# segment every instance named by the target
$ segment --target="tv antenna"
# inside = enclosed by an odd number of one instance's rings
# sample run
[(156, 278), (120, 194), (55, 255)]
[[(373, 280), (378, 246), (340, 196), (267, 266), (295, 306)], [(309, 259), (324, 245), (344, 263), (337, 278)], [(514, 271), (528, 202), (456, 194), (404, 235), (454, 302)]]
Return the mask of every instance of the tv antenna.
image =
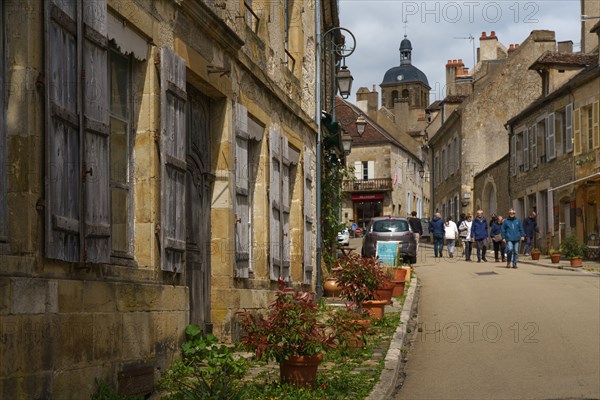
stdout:
[(472, 68), (474, 68), (476, 63), (476, 56), (475, 43), (475, 39), (473, 35), (471, 34), (470, 33), (468, 37), (455, 37), (452, 39), (460, 39), (467, 40), (467, 39), (472, 43), (473, 59), (473, 63)]

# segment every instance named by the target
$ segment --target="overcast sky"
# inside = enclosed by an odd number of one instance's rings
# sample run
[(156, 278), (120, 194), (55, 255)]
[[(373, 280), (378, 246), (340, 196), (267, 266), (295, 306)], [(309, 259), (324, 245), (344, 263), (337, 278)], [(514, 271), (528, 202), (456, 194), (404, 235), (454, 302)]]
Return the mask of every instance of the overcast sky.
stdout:
[(371, 89), (373, 84), (377, 84), (377, 92), (381, 92), (379, 86), (386, 71), (399, 64), (399, 45), (404, 36), (405, 29), (403, 21), (407, 21), (406, 32), (413, 45), (412, 63), (427, 75), (431, 89), (430, 101), (443, 98), (445, 81), (445, 65), (449, 59), (462, 59), (467, 67), (473, 68), (473, 41), (458, 38), (475, 37), (475, 48), (479, 47), (479, 39), (483, 31), (495, 31), (501, 43), (508, 48), (511, 43), (522, 43), (532, 30), (555, 30), (557, 41), (572, 40), (575, 46), (575, 51), (579, 51), (581, 25), (580, 24), (580, 0), (549, 0), (527, 1), (505, 0), (497, 1), (445, 1), (353, 0), (339, 0), (341, 26), (350, 30), (356, 37), (356, 50), (345, 60), (354, 78), (352, 93), (349, 100), (354, 103), (356, 90), (363, 86)]

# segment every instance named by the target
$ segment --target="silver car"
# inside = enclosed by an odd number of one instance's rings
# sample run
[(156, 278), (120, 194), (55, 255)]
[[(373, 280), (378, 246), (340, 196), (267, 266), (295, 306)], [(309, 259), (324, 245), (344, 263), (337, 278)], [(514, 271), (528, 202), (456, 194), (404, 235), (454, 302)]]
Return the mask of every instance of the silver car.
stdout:
[(406, 217), (378, 217), (372, 218), (367, 227), (366, 235), (364, 236), (363, 240), (361, 253), (363, 257), (370, 257), (376, 255), (377, 247), (377, 242), (382, 241), (390, 241), (399, 242), (400, 248), (400, 255), (402, 259), (412, 264), (416, 263), (417, 255), (416, 250), (417, 246), (415, 236), (411, 229)]
[(349, 244), (349, 230), (346, 228), (339, 232), (338, 233), (338, 243), (339, 245), (348, 246)]

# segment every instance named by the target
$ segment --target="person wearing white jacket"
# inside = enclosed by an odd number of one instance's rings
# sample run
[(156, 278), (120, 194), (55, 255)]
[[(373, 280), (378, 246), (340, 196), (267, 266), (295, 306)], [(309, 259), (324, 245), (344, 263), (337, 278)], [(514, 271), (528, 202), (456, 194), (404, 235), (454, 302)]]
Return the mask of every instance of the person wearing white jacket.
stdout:
[(449, 257), (453, 258), (454, 253), (455, 249), (455, 243), (458, 236), (458, 230), (455, 222), (452, 221), (450, 217), (447, 217), (446, 221), (444, 224), (444, 236), (446, 240)]
[(464, 221), (460, 224), (459, 229), (459, 233), (465, 247), (465, 261), (471, 261), (472, 241), (471, 237), (472, 215), (469, 213)]

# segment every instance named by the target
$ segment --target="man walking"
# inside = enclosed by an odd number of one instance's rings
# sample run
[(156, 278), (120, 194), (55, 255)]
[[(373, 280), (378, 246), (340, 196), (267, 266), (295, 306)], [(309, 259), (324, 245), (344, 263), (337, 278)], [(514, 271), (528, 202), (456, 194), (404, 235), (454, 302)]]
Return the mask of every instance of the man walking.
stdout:
[(443, 256), (444, 232), (444, 222), (441, 217), (441, 215), (438, 211), (434, 216), (429, 223), (429, 231), (433, 237), (434, 249), (434, 254), (435, 258)]
[(411, 216), (408, 220), (410, 226), (412, 231), (415, 236), (416, 242), (416, 249), (418, 255), (419, 240), (423, 233), (421, 221), (417, 216), (417, 215), (416, 211), (412, 211)]
[(472, 223), (471, 230), (471, 238), (475, 241), (477, 249), (477, 256), (478, 262), (482, 261), (487, 262), (486, 253), (486, 243), (488, 236), (488, 227), (486, 219), (483, 215), (483, 211), (481, 209), (477, 211), (476, 216)]
[(502, 237), (503, 241), (506, 245), (507, 261), (506, 268), (511, 268), (511, 259), (512, 261), (512, 268), (517, 268), (519, 242), (523, 239), (525, 234), (521, 223), (515, 214), (515, 212), (512, 208), (509, 212), (508, 217), (502, 222)]
[(535, 235), (538, 231), (537, 223), (536, 218), (536, 212), (532, 211), (529, 217), (524, 220), (522, 224), (525, 235), (525, 240), (524, 255), (530, 255), (531, 253), (532, 246), (535, 247), (535, 243), (534, 239)]

